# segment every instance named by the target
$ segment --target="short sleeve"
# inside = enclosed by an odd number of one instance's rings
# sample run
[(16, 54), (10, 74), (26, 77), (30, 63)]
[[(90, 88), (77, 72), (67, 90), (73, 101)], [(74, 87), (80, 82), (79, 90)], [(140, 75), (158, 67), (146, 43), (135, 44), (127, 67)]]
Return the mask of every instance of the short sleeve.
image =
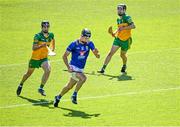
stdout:
[(119, 18), (117, 18), (117, 25), (121, 23)]
[(133, 22), (131, 17), (129, 16), (126, 17), (126, 21), (128, 24), (132, 24)]
[(73, 42), (67, 47), (67, 49), (66, 50), (70, 52), (72, 52), (74, 49), (76, 44)]
[(38, 44), (39, 40), (39, 37), (37, 33), (34, 37), (33, 44)]
[(54, 34), (52, 32), (51, 35), (52, 39), (54, 39)]
[(93, 51), (95, 48), (94, 43), (92, 42), (89, 43), (89, 48)]

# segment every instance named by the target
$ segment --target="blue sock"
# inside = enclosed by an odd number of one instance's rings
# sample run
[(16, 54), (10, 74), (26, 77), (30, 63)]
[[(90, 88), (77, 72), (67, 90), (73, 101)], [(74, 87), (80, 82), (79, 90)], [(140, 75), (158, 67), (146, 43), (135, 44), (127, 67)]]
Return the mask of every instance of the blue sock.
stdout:
[(20, 83), (19, 86), (22, 87), (23, 85), (23, 83)]
[(60, 94), (59, 96), (58, 94), (57, 99), (60, 100), (62, 96)]
[(77, 92), (74, 91), (73, 96), (77, 96)]

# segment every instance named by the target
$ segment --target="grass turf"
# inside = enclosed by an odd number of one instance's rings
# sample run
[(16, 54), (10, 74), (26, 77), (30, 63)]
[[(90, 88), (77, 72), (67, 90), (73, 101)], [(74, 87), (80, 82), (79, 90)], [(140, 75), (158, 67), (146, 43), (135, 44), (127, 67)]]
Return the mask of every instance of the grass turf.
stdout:
[[(39, 0), (11, 0), (0, 1), (1, 26), (0, 37), (1, 42), (0, 77), (0, 83), (1, 87), (0, 94), (0, 125), (3, 126), (57, 126), (122, 126), (176, 126), (180, 125), (179, 117), (180, 115), (180, 93), (179, 89), (180, 83), (180, 38), (179, 21), (180, 17), (179, 0), (166, 1), (162, 0), (129, 0), (125, 1), (107, 0), (108, 1), (100, 0), (63, 0), (59, 1)], [(92, 39), (102, 55), (99, 61), (91, 53), (88, 59), (85, 71), (87, 74), (88, 79), (79, 93), (79, 104), (75, 105), (71, 104), (70, 99), (73, 90), (63, 97), (58, 109), (54, 109), (52, 103), (54, 97), (67, 82), (69, 78), (69, 74), (63, 69), (66, 69), (61, 57), (68, 44), (79, 37), (81, 29), (87, 26), (92, 32)], [(51, 31), (55, 33), (57, 57), (50, 57), (52, 68), (51, 76), (45, 88), (48, 97), (41, 97), (36, 91), (39, 86), (42, 73), (41, 69), (37, 70), (25, 84), (22, 92), (21, 97), (17, 97), (15, 92), (22, 75), (27, 70), (27, 64), (31, 54), (32, 42), (34, 34), (40, 31), (40, 22), (44, 19), (48, 19), (51, 24)], [(133, 32), (133, 43), (132, 47), (128, 52), (128, 76), (119, 75), (122, 62), (119, 56), (119, 52), (115, 54), (106, 71), (105, 75), (100, 75), (95, 72), (100, 68), (112, 44), (113, 38), (108, 35), (107, 28), (111, 25), (116, 26), (116, 6), (119, 2), (123, 2), (127, 4), (127, 12), (132, 18), (137, 28)]]

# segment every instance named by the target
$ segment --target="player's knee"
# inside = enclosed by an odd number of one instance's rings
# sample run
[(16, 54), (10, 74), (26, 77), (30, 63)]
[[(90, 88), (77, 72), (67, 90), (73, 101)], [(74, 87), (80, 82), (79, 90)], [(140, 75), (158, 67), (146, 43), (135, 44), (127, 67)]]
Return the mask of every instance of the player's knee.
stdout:
[(123, 54), (120, 54), (120, 57), (123, 58)]
[(51, 72), (51, 68), (49, 67), (48, 67), (45, 69), (45, 73), (49, 74)]
[(81, 78), (82, 82), (84, 82), (88, 79), (86, 78), (88, 77), (84, 76)]
[(126, 56), (126, 54), (121, 54), (123, 53), (120, 54), (121, 58), (125, 58)]
[(51, 68), (48, 68), (47, 71), (49, 74), (51, 72)]

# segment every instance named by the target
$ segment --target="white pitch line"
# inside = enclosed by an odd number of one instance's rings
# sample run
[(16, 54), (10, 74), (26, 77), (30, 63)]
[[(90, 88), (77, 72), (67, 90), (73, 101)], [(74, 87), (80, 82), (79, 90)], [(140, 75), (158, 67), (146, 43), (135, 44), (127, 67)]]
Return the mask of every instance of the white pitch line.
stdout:
[[(85, 100), (94, 99), (98, 99), (110, 97), (122, 96), (131, 95), (143, 94), (150, 93), (161, 92), (165, 91), (178, 90), (180, 89), (180, 87), (176, 87), (172, 88), (168, 88), (158, 89), (152, 90), (148, 90), (137, 92), (129, 92), (117, 94), (106, 95), (100, 96), (84, 97), (77, 99), (80, 100)], [(53, 102), (37, 102), (39, 103), (34, 103), (28, 104), (30, 103), (24, 104), (20, 104), (5, 106), (1, 106), (0, 109), (4, 109), (13, 108), (27, 106), (35, 105), (48, 104)], [(68, 100), (70, 99), (65, 99), (63, 100), (62, 98), (62, 102), (70, 101)]]
[[(180, 51), (180, 48), (171, 48), (169, 49), (165, 49), (157, 50), (143, 51), (136, 51), (128, 53), (129, 54), (134, 54), (147, 53), (155, 53), (169, 51)], [(8, 64), (2, 64), (1, 63), (0, 68), (6, 67), (19, 66), (24, 65), (28, 65), (28, 61), (27, 63), (22, 63)], [(63, 60), (58, 59), (60, 60), (52, 60), (49, 62), (59, 62)], [(102, 55), (101, 56), (102, 58)]]

